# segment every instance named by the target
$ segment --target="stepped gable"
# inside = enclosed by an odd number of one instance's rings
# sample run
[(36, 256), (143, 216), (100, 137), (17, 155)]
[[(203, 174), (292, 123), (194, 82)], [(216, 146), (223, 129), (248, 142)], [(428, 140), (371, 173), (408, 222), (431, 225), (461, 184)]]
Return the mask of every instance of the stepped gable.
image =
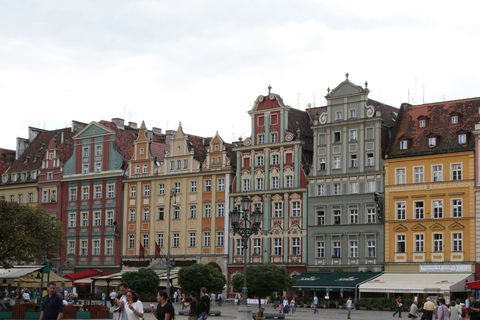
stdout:
[(0, 174), (2, 174), (6, 172), (14, 162), (15, 160), (16, 151), (7, 149), (0, 148)]
[[(480, 98), (465, 99), (418, 105), (403, 104), (401, 107), (392, 139), (388, 151), (388, 158), (397, 158), (424, 155), (450, 153), (475, 150), (475, 138), (472, 132), (475, 128), (475, 124), (480, 122)], [(466, 134), (466, 139), (465, 143), (459, 143), (459, 134)], [(429, 145), (429, 138), (436, 137), (436, 146)], [(400, 149), (400, 141), (407, 141), (407, 149)], [(426, 126), (422, 127), (419, 124), (420, 120), (424, 120)], [(458, 121), (454, 124), (451, 117), (455, 117)]]

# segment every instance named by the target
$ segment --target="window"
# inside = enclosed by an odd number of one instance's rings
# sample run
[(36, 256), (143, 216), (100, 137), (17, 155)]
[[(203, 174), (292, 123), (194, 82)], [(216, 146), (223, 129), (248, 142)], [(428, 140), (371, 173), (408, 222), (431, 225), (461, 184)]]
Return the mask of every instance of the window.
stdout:
[(341, 255), (341, 242), (339, 241), (333, 241), (333, 258), (339, 258)]
[(94, 226), (100, 226), (101, 224), (101, 212), (97, 211), (93, 213), (94, 217)]
[(180, 192), (181, 186), (179, 182), (175, 182), (174, 185), (174, 190), (175, 194), (180, 194)]
[(462, 165), (460, 164), (452, 164), (451, 166), (452, 176), (452, 180), (462, 180)]
[(236, 239), (236, 255), (242, 256), (244, 255), (243, 240), (241, 239)]
[(250, 180), (248, 179), (243, 179), (243, 187), (242, 191), (250, 191)]
[(150, 196), (150, 185), (144, 185), (143, 188), (144, 189), (143, 192), (144, 196)]
[(278, 189), (279, 187), (279, 177), (275, 176), (273, 178), (272, 176), (271, 188), (274, 189)]
[(414, 201), (415, 219), (424, 219), (424, 202), (422, 201), (416, 201), (415, 203)]
[(89, 147), (83, 147), (83, 156), (84, 158), (89, 157)]
[(321, 158), (319, 161), (319, 170), (321, 171), (325, 171), (326, 169), (326, 160), (325, 158)]
[(466, 144), (467, 140), (466, 142), (467, 138), (466, 140), (466, 134), (459, 134), (458, 137), (458, 144)]
[(350, 116), (350, 118), (357, 118), (357, 110), (355, 109), (351, 109), (349, 110)]
[(405, 235), (401, 234), (403, 235), (397, 235), (397, 253), (405, 253), (406, 251), (406, 242)]
[(256, 190), (263, 190), (263, 178), (257, 178), (256, 181)]
[(350, 140), (352, 141), (356, 141), (358, 138), (358, 131), (355, 129), (351, 130), (350, 131)]
[(366, 212), (367, 223), (375, 223), (376, 219), (376, 209), (374, 208), (368, 208), (367, 207)]
[(323, 241), (317, 241), (316, 244), (316, 254), (317, 258), (324, 258), (325, 256), (325, 242)]
[(460, 233), (453, 233), (452, 236), (452, 251), (454, 251), (458, 252), (463, 250), (462, 234)]
[(296, 237), (292, 238), (292, 255), (300, 255), (300, 239), (299, 237)]
[(443, 218), (443, 200), (433, 200), (433, 218)]
[(432, 168), (432, 181), (435, 182), (443, 181), (443, 169), (442, 165), (433, 165)]
[(458, 217), (462, 217), (462, 199), (452, 199), (452, 216), (458, 218)]
[(218, 233), (217, 231), (217, 235), (216, 246), (219, 246), (220, 247), (224, 245), (224, 233), (223, 231), (219, 231)]
[(376, 186), (375, 181), (370, 180), (366, 182), (366, 184), (367, 192), (375, 192), (376, 190)]
[(349, 210), (349, 218), (350, 216), (349, 223), (352, 224), (358, 224), (358, 209), (356, 208), (354, 208)]
[(334, 143), (338, 143), (341, 142), (341, 133), (339, 132), (334, 132), (333, 135), (333, 141)]
[(261, 253), (261, 239), (257, 238), (253, 238), (253, 245), (252, 247), (254, 256), (255, 255), (260, 255)]
[(300, 201), (293, 201), (291, 202), (292, 208), (292, 217), (300, 217), (301, 213), (300, 205)]
[(217, 217), (224, 217), (225, 215), (224, 209), (224, 205), (223, 203), (219, 203), (218, 205), (217, 203)]
[(217, 180), (218, 188), (217, 186), (218, 190), (219, 191), (224, 191), (225, 189), (225, 179), (221, 178)]
[(95, 153), (97, 156), (101, 156), (102, 154), (102, 146), (100, 145), (96, 145), (95, 148)]
[(324, 196), (325, 194), (325, 186), (322, 184), (321, 184), (317, 186), (317, 195), (320, 196)]
[(259, 136), (258, 134), (258, 144), (264, 144), (265, 142), (265, 138), (264, 134), (260, 134)]
[(48, 201), (48, 194), (49, 196), (48, 190), (43, 190), (42, 195), (42, 201), (43, 203), (47, 203)]
[(192, 193), (196, 193), (197, 191), (197, 181), (190, 181), (190, 192)]
[(143, 241), (143, 247), (148, 249), (149, 245), (149, 236), (148, 234), (144, 234), (142, 237), (143, 239), (142, 243)]
[(89, 187), (83, 187), (82, 190), (82, 199), (84, 200), (88, 200), (89, 198)]
[(189, 234), (189, 247), (195, 247), (196, 245), (196, 234), (192, 232), (190, 233)]
[(406, 184), (406, 169), (404, 168), (397, 168), (396, 171), (396, 184)]
[(209, 204), (205, 204), (204, 207), (204, 217), (206, 218), (210, 218), (211, 216), (211, 205)]
[(282, 254), (282, 239), (280, 238), (274, 238), (273, 255), (274, 255), (278, 256)]
[(373, 258), (376, 257), (376, 241), (374, 240), (371, 240), (367, 241), (367, 255), (369, 258)]
[(414, 183), (423, 183), (424, 181), (424, 168), (422, 167), (414, 167)]
[(340, 156), (334, 156), (334, 169), (340, 169), (341, 167), (341, 161)]
[(397, 202), (396, 205), (396, 220), (405, 220), (406, 218), (406, 203), (404, 202)]
[(358, 193), (358, 183), (356, 182), (352, 182), (349, 184), (350, 190), (350, 194), (354, 194)]
[(113, 225), (114, 223), (114, 212), (112, 211), (106, 211), (106, 224), (109, 225)]
[(211, 190), (211, 180), (207, 179), (209, 180), (206, 180), (204, 181), (205, 189), (204, 188), (205, 192), (210, 192)]
[(100, 162), (96, 162), (95, 165), (95, 172), (99, 173), (100, 172), (102, 171), (102, 164)]
[(100, 240), (93, 240), (93, 246), (92, 255), (100, 255)]
[(210, 247), (210, 232), (204, 232), (203, 237), (203, 246), (206, 247)]
[(113, 255), (113, 240), (109, 239), (107, 239), (106, 242), (105, 254), (108, 255)]
[(406, 140), (400, 140), (399, 145), (400, 150), (407, 150), (408, 146), (408, 141)]
[(113, 198), (115, 195), (115, 185), (111, 184), (112, 185), (107, 185), (107, 197), (109, 198)]
[(264, 158), (263, 156), (259, 156), (256, 158), (257, 162), (257, 166), (263, 166), (264, 164)]
[(160, 248), (163, 248), (164, 246), (164, 235), (163, 233), (161, 234), (157, 234), (157, 243)]
[(181, 160), (177, 160), (177, 169), (181, 169), (181, 165), (182, 161)]
[(367, 153), (367, 161), (366, 166), (374, 166), (374, 153)]
[(135, 236), (134, 234), (130, 234), (129, 237), (129, 247), (130, 249), (134, 249), (135, 247)]
[(334, 183), (334, 195), (340, 195), (341, 193), (341, 184), (339, 183)]
[(186, 169), (188, 168), (188, 159), (184, 159), (183, 164), (183, 168)]
[(426, 120), (424, 119), (420, 119), (419, 122), (419, 127), (423, 128), (424, 127), (426, 126)]
[(415, 252), (424, 252), (424, 235), (422, 234), (415, 234)]
[(135, 174), (140, 174), (140, 165), (137, 164), (135, 167)]
[(458, 116), (456, 115), (452, 115), (451, 118), (451, 124), (457, 124), (458, 122)]
[[(57, 195), (56, 190), (51, 190), (51, 202), (56, 202), (57, 200)], [(22, 203), (23, 201), (23, 195), (21, 194), (18, 195), (19, 203)]]
[(97, 199), (101, 198), (102, 194), (102, 187), (100, 186), (95, 186), (95, 194), (94, 198)]
[(164, 207), (159, 207), (157, 210), (157, 219), (160, 220), (164, 220), (165, 215), (165, 211)]
[(334, 210), (333, 211), (333, 224), (336, 225), (340, 225), (341, 223), (341, 210), (336, 209)]
[[(160, 195), (164, 195), (165, 193), (165, 184), (162, 183), (158, 185), (159, 190), (158, 193)], [(196, 187), (196, 183), (195, 181), (195, 185)]]
[(180, 219), (180, 207), (177, 205), (175, 208), (174, 206), (173, 219), (177, 220)]
[(271, 132), (271, 143), (277, 143), (278, 141), (278, 134), (277, 132), (273, 132), (272, 134)]
[(318, 209), (316, 210), (317, 218), (317, 225), (325, 225), (325, 211), (322, 207), (322, 209)]
[[(47, 175), (47, 180), (52, 180), (53, 178), (53, 174), (52, 172), (48, 172)], [(22, 173), (22, 180), (26, 180), (24, 179), (26, 178), (24, 173)]]
[(148, 208), (143, 208), (143, 221), (149, 221), (150, 219), (150, 215), (149, 217), (150, 211), (150, 209)]
[(82, 212), (81, 215), (81, 226), (83, 227), (87, 227), (88, 225), (88, 221), (89, 217), (88, 216), (88, 212)]
[[(28, 196), (28, 202), (31, 203), (33, 202), (33, 193), (29, 193)], [(75, 191), (75, 199), (73, 200), (76, 200), (76, 189), (74, 189)]]
[(68, 254), (71, 255), (75, 255), (75, 241), (73, 240), (69, 241), (68, 242)]
[(350, 258), (357, 258), (358, 256), (358, 241), (354, 240), (352, 241), (350, 241), (349, 246)]
[(84, 164), (83, 167), (83, 173), (85, 174), (89, 173), (89, 166), (88, 164)]
[(274, 205), (274, 217), (278, 218), (281, 217), (282, 217), (282, 202), (275, 202)]
[(433, 233), (433, 251), (436, 252), (443, 252), (443, 234), (439, 233), (435, 233), (434, 235)]
[(357, 155), (355, 154), (351, 154), (350, 157), (350, 167), (354, 168), (358, 167)]
[(148, 165), (147, 164), (143, 164), (142, 169), (142, 173), (148, 173)]
[(173, 247), (176, 248), (180, 247), (179, 239), (180, 241), (179, 233), (174, 233), (173, 236)]
[(88, 244), (87, 240), (81, 240), (80, 243), (80, 255), (84, 256), (88, 255)]
[(287, 175), (286, 177), (285, 175), (286, 187), (287, 188), (293, 188), (293, 176), (291, 175)]
[(174, 161), (170, 161), (170, 170), (174, 170), (175, 166), (175, 162)]
[(428, 140), (428, 147), (431, 148), (435, 147), (436, 145), (436, 137), (429, 137)]
[(196, 218), (197, 214), (197, 210), (196, 205), (191, 205), (190, 208), (190, 216), (188, 217), (192, 218)]
[(69, 215), (69, 219), (68, 226), (71, 227), (76, 227), (76, 213), (70, 213)]
[(136, 197), (136, 186), (130, 186), (130, 197)]
[(343, 118), (343, 112), (341, 111), (337, 111), (336, 114), (336, 120), (342, 120)]
[(274, 165), (278, 165), (279, 163), (279, 155), (277, 154), (273, 155), (272, 156), (272, 164)]

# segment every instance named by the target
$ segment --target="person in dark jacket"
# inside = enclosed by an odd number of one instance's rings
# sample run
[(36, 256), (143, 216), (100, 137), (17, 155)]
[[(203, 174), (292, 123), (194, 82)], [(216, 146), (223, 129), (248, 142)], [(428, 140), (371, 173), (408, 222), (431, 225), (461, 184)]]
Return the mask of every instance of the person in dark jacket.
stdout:
[(200, 291), (201, 297), (199, 303), (198, 312), (199, 320), (206, 320), (210, 312), (210, 299), (208, 295), (206, 294), (207, 290), (205, 287), (202, 287)]
[(56, 293), (56, 282), (49, 282), (47, 288), (48, 294), (43, 299), (43, 301), (39, 320), (62, 320), (64, 310), (62, 298)]

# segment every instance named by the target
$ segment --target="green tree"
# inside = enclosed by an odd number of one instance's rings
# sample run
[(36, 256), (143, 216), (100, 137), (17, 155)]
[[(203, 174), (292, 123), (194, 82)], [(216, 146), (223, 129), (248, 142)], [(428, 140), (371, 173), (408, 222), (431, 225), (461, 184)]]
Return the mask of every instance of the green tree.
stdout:
[[(258, 297), (259, 309), (261, 306), (261, 298), (266, 298), (274, 292), (283, 291), (288, 289), (294, 285), (294, 279), (289, 276), (285, 268), (272, 264), (252, 266), (247, 268), (247, 280), (248, 298)], [(234, 291), (241, 292), (243, 287), (243, 273), (237, 275), (232, 279), (232, 283)]]
[(57, 216), (48, 212), (43, 208), (14, 202), (0, 201), (0, 265), (7, 268), (18, 262), (29, 263), (39, 260), (50, 260), (59, 257), (59, 250), (64, 246), (64, 233)]
[(142, 299), (151, 299), (156, 296), (156, 292), (158, 289), (160, 279), (154, 270), (147, 268), (142, 268), (135, 272), (125, 272), (122, 276), (122, 282), (126, 282), (130, 288), (139, 294)]
[(222, 291), (226, 283), (226, 279), (222, 272), (218, 269), (210, 265), (198, 264), (197, 263), (190, 266), (181, 268), (178, 273), (178, 283), (181, 287), (184, 292), (189, 292), (194, 291), (198, 293), (202, 287), (206, 287), (208, 291), (218, 292)]

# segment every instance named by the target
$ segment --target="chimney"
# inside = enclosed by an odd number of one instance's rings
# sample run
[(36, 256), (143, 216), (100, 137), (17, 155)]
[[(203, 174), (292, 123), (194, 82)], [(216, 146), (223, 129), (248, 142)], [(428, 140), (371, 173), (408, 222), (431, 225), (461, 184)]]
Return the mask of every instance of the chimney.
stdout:
[(135, 122), (129, 122), (129, 126), (134, 129), (137, 129), (137, 123)]
[(162, 129), (157, 127), (153, 127), (152, 130), (155, 135), (161, 135), (162, 133)]
[(122, 129), (123, 131), (124, 127), (124, 119), (118, 118), (113, 118), (112, 121), (113, 122), (115, 123), (118, 129)]
[(30, 141), (28, 139), (22, 138), (17, 137), (16, 146), (16, 161), (22, 155), (27, 148), (29, 144)]
[(166, 142), (168, 145), (172, 145), (172, 141), (175, 135), (176, 135), (176, 131), (174, 130), (166, 130)]
[(84, 128), (85, 128), (86, 124), (78, 121), (72, 120), (72, 133), (76, 133), (80, 131)]
[(31, 127), (28, 127), (28, 139), (33, 142), (38, 135), (42, 132), (44, 132), (47, 130), (43, 130), (38, 128)]

